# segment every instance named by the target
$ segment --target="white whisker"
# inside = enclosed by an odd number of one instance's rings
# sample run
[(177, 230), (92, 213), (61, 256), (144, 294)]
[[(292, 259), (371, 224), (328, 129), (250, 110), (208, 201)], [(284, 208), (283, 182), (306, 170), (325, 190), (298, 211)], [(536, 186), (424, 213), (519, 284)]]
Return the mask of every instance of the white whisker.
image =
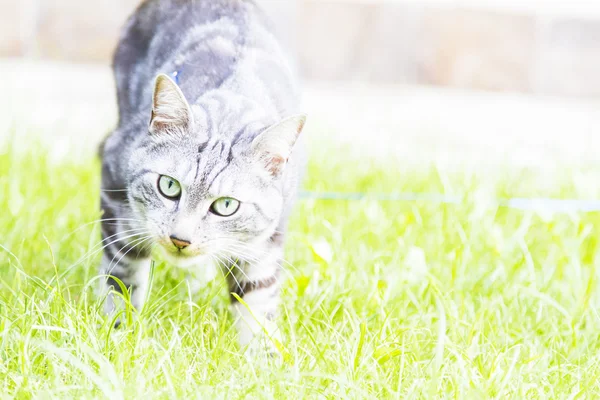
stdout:
[[(109, 265), (109, 269), (108, 267), (109, 272), (108, 274), (109, 276), (113, 269), (117, 267), (123, 258), (132, 250), (139, 245), (152, 238), (151, 236), (148, 236), (144, 238), (138, 239), (130, 244), (132, 247), (123, 254), (115, 264), (114, 267), (111, 267), (113, 260), (114, 262), (114, 256), (113, 259)], [(122, 247), (119, 251), (120, 253), (127, 245)]]
[(93, 224), (102, 223), (109, 223), (112, 225), (118, 225), (119, 222), (135, 222), (144, 223), (144, 221), (135, 219), (121, 218), (109, 218), (105, 219), (100, 219), (88, 222), (80, 226), (73, 231), (63, 237), (59, 242), (61, 243), (68, 238), (77, 232), (86, 227)]
[[(122, 238), (118, 238), (102, 246), (102, 243), (112, 237), (117, 236), (122, 233), (118, 233), (108, 238), (102, 240), (80, 258), (74, 263), (69, 266), (58, 276), (53, 276), (48, 284), (51, 285), (55, 279), (60, 279), (70, 272), (74, 268), (86, 260), (94, 256), (109, 246), (121, 240), (125, 240), (146, 233), (146, 234), (150, 233), (143, 229), (140, 229), (140, 231)], [(99, 249), (98, 246), (101, 246)]]
[(245, 277), (247, 281), (251, 281), (251, 280), (245, 272), (238, 264), (239, 260), (237, 260), (235, 261), (228, 256), (224, 254), (223, 255), (228, 261), (234, 267)]
[[(226, 279), (230, 274), (232, 276), (241, 293), (243, 293), (243, 289), (236, 277), (234, 273), (230, 270), (232, 269), (227, 268), (228, 272), (228, 274), (224, 274)], [(225, 265), (219, 256), (220, 255), (213, 254), (215, 255), (211, 255), (212, 258), (213, 256), (217, 259), (217, 263), (220, 267)]]

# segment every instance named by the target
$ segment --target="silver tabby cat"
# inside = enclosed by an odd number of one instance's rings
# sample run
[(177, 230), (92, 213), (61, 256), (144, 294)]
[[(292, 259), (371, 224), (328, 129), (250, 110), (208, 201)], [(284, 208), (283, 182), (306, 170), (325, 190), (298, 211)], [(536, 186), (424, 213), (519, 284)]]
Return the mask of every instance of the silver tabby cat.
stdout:
[[(127, 23), (114, 57), (114, 71), (117, 84), (119, 111), (119, 125), (103, 144), (101, 207), (104, 213), (102, 231), (105, 246), (100, 273), (109, 276), (102, 287), (110, 293), (121, 290), (116, 277), (130, 290), (132, 303), (137, 309), (142, 308), (148, 286), (151, 252), (156, 246), (171, 264), (202, 269), (209, 261), (218, 263), (227, 276), (231, 291), (244, 300), (241, 304), (233, 294), (231, 298), (242, 345), (250, 344), (258, 333), (275, 334), (273, 320), (278, 304), (280, 271), (287, 220), (298, 186), (304, 158), (297, 141), (305, 121), (305, 116), (297, 115), (298, 99), (294, 76), (282, 49), (257, 5), (249, 0), (149, 0), (141, 5)], [(107, 312), (113, 313), (118, 305), (114, 293), (107, 296)]]

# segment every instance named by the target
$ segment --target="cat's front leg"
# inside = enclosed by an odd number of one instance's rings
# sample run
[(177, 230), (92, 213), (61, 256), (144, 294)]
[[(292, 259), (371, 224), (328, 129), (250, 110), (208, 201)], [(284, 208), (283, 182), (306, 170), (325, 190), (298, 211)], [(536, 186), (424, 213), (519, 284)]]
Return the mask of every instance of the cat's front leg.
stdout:
[(115, 204), (108, 204), (103, 199), (102, 206), (105, 218), (102, 223), (103, 252), (99, 271), (102, 276), (101, 283), (101, 291), (106, 297), (105, 312), (110, 315), (120, 311), (124, 305), (121, 297), (123, 290), (119, 282), (129, 291), (131, 304), (136, 310), (140, 310), (143, 306), (148, 288), (151, 261), (147, 238), (142, 235), (142, 230), (122, 221), (129, 221), (125, 216), (121, 216), (112, 210), (118, 209)]
[[(116, 265), (114, 261), (114, 255), (109, 251), (105, 251), (102, 258), (100, 273), (106, 277), (101, 282), (103, 292), (106, 294), (105, 313), (111, 315), (121, 310), (123, 306), (121, 295), (123, 294), (122, 288), (118, 281), (120, 281), (129, 292), (131, 305), (139, 311), (144, 304), (148, 287), (151, 260), (148, 258), (140, 258), (133, 260), (122, 260)], [(118, 254), (122, 252), (118, 252), (116, 257), (120, 257)]]
[[(270, 256), (258, 263), (242, 262), (232, 268), (228, 277), (230, 287), (232, 306), (238, 332), (240, 344), (251, 352), (268, 353), (278, 354), (277, 344), (281, 339), (279, 330), (276, 324), (275, 319), (280, 301), (279, 258), (275, 256)], [(238, 296), (242, 301), (238, 301)]]

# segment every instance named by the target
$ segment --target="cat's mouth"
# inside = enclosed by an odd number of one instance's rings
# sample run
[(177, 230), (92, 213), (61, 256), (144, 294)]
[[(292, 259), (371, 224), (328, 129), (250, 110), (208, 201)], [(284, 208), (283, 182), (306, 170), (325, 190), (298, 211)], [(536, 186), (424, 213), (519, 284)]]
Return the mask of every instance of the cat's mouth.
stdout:
[(195, 249), (190, 247), (183, 249), (179, 248), (175, 246), (171, 243), (162, 243), (162, 247), (164, 251), (174, 257), (180, 258), (184, 258), (195, 257), (201, 255), (200, 252)]
[(208, 258), (208, 255), (202, 253), (196, 252), (191, 252), (186, 250), (182, 250), (167, 246), (162, 245), (158, 247), (161, 249), (162, 256), (168, 263), (177, 267), (183, 268), (187, 268), (200, 265)]

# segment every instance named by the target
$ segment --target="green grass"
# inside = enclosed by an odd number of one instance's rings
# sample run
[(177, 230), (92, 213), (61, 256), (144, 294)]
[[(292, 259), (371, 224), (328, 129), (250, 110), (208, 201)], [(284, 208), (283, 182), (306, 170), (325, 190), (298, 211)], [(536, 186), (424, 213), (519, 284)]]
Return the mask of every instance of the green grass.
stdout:
[(324, 149), (314, 154), (305, 187), (314, 191), (416, 192), (460, 195), (462, 204), (446, 205), (423, 202), (333, 201), (301, 200), (294, 215), (286, 255), (289, 262), (280, 319), (286, 350), (283, 364), (249, 362), (239, 351), (221, 278), (199, 293), (192, 295), (181, 271), (157, 264), (149, 303), (140, 316), (118, 331), (112, 330), (94, 294), (97, 256), (92, 253), (99, 241), (98, 218), (98, 162), (85, 164), (53, 163), (39, 150), (0, 153), (0, 398), (217, 398), (500, 398), (596, 398), (600, 396), (600, 316), (598, 312), (599, 213), (542, 214), (499, 208), (488, 200), (493, 197), (540, 196), (591, 198), (600, 195), (600, 187), (594, 170), (561, 170), (549, 177), (536, 171), (508, 170), (495, 173), (443, 172), (433, 169), (407, 169), (391, 161), (363, 162), (336, 156)]

